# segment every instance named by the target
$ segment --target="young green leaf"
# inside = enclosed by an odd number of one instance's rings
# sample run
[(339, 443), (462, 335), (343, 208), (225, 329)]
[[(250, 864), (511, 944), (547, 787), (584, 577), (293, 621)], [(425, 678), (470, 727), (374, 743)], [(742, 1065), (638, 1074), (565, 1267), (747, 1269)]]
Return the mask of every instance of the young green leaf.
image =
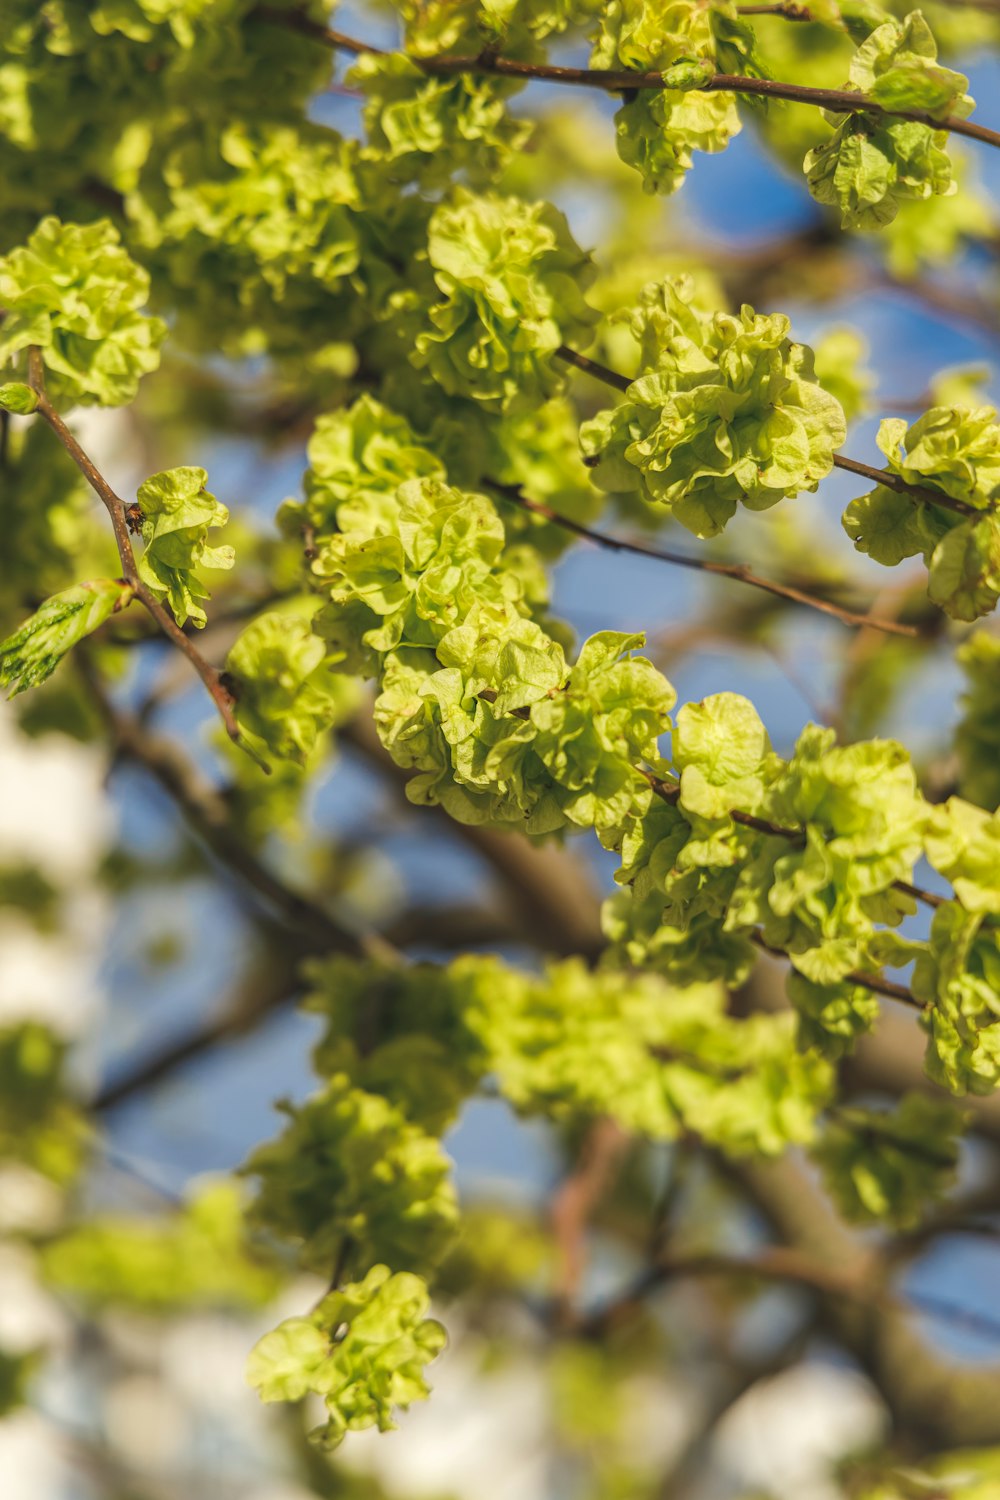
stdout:
[[(844, 228), (878, 229), (894, 219), (902, 200), (954, 193), (955, 185), (946, 132), (920, 122), (860, 110), (852, 115), (827, 115), (836, 128), (832, 138), (808, 152), (803, 164), (810, 190), (819, 202), (840, 208)], [(967, 116), (975, 105), (966, 92), (969, 80), (937, 63), (937, 45), (920, 11), (914, 11), (902, 21), (888, 20), (874, 30), (860, 46), (851, 63), (847, 87), (875, 100), (884, 110), (920, 111), (938, 118)]]
[(99, 579), (71, 587), (47, 599), (16, 633), (0, 644), (0, 687), (11, 687), (10, 698), (45, 681), (72, 647), (103, 624), (113, 613), (125, 607), (133, 597), (132, 587), (121, 580)]
[(189, 621), (203, 627), (208, 621), (200, 602), (210, 597), (197, 571), (201, 568), (231, 569), (236, 558), (232, 546), (210, 547), (207, 542), (208, 529), (225, 525), (229, 511), (206, 490), (207, 472), (202, 468), (183, 467), (157, 474), (144, 481), (137, 493), (144, 549), (138, 560), (139, 576), (157, 598), (169, 604), (179, 625)]

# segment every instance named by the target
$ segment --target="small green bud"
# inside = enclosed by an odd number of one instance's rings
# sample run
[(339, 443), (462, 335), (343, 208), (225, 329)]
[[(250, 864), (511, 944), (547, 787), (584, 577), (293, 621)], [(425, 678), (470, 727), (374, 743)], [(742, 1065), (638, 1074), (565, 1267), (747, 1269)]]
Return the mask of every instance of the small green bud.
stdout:
[(38, 403), (38, 395), (32, 388), (22, 382), (8, 382), (0, 386), (0, 408), (9, 412), (21, 415), (31, 414), (36, 410)]
[(688, 91), (700, 88), (714, 75), (715, 69), (713, 62), (706, 58), (686, 58), (677, 62), (661, 73), (664, 84), (667, 88), (682, 91)]

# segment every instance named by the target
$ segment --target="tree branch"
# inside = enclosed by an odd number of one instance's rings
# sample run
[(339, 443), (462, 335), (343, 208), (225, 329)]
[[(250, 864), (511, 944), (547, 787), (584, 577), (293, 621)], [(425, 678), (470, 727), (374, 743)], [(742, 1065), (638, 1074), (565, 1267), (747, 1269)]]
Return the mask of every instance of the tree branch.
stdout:
[[(696, 87), (699, 92), (726, 92), (805, 103), (839, 114), (866, 114), (877, 118), (904, 119), (975, 139), (995, 147), (1000, 146), (1000, 132), (953, 116), (938, 118), (924, 110), (893, 111), (855, 91), (827, 89), (739, 75), (715, 74)], [(662, 73), (579, 68), (514, 61), (485, 51), (474, 57), (449, 56), (409, 57), (409, 61), (431, 76), (453, 76), (467, 74), (491, 74), (523, 82), (543, 81), (559, 85), (588, 87), (611, 93), (667, 90)], [(345, 51), (355, 55), (368, 54), (385, 55), (383, 50), (314, 22), (300, 13), (260, 5), (250, 13), (250, 18), (300, 33), (335, 51)]]
[(543, 503), (532, 500), (515, 486), (488, 482), (489, 488), (520, 508), (541, 516), (571, 533), (608, 550), (642, 556), (684, 568), (732, 579), (780, 598), (827, 614), (852, 627), (867, 628), (898, 635), (918, 638), (922, 633), (917, 627), (853, 611), (805, 591), (755, 574), (746, 564), (730, 564), (695, 558), (646, 544), (629, 541), (585, 525), (559, 513)]
[(796, 22), (812, 22), (814, 18), (809, 11), (806, 6), (797, 4), (792, 0), (778, 0), (778, 3), (749, 4), (736, 6), (736, 13), (741, 16), (772, 15)]
[[(521, 937), (543, 953), (581, 956), (588, 962), (595, 962), (605, 946), (600, 919), (600, 901), (582, 861), (575, 858), (569, 850), (550, 843), (536, 845), (515, 832), (506, 832), (483, 825), (468, 825), (457, 822), (439, 808), (419, 808), (406, 804), (417, 816), (436, 817), (452, 836), (463, 841), (491, 868), (502, 884), (506, 905)], [(395, 763), (379, 739), (371, 715), (363, 713), (337, 731), (339, 738), (356, 748), (403, 796), (410, 774)]]
[(258, 955), (231, 1000), (218, 1016), (194, 1027), (183, 1036), (149, 1057), (124, 1069), (102, 1085), (89, 1107), (99, 1113), (109, 1112), (175, 1075), (180, 1069), (221, 1045), (250, 1032), (267, 1017), (295, 1000), (301, 988), (297, 975), (300, 962), (310, 949), (304, 945), (292, 949), (273, 944), (262, 957)]
[[(836, 1293), (822, 1296), (826, 1322), (880, 1389), (897, 1424), (918, 1434), (922, 1448), (974, 1445), (1000, 1441), (1000, 1367), (974, 1369), (940, 1357), (926, 1344), (905, 1313), (907, 1305), (881, 1295), (882, 1261), (867, 1244), (847, 1230), (810, 1174), (789, 1155), (776, 1163), (716, 1161), (732, 1182), (739, 1186), (786, 1246), (828, 1267), (834, 1276), (856, 1277), (858, 1287), (876, 1294), (865, 1305)], [(940, 1317), (944, 1306), (929, 1304), (923, 1310)], [(949, 1308), (948, 1317), (958, 1313), (965, 1324), (965, 1310)]]
[(156, 622), (162, 632), (190, 662), (201, 679), (216, 706), (229, 737), (235, 742), (245, 748), (234, 714), (234, 698), (218, 669), (206, 660), (190, 639), (142, 581), (139, 575), (127, 523), (125, 502), (118, 496), (87, 454), (49, 400), (45, 388), (43, 363), (40, 351), (34, 346), (28, 350), (29, 383), (37, 398), (37, 413), (48, 425), (104, 505), (110, 517), (125, 581), (131, 586), (136, 597)]
[(610, 1331), (642, 1304), (652, 1292), (673, 1281), (685, 1279), (749, 1279), (797, 1285), (827, 1298), (848, 1302), (891, 1315), (922, 1313), (956, 1326), (963, 1327), (993, 1341), (1000, 1341), (1000, 1320), (937, 1297), (910, 1291), (904, 1300), (884, 1293), (863, 1259), (856, 1259), (845, 1269), (813, 1257), (794, 1246), (772, 1246), (748, 1257), (709, 1252), (663, 1257), (641, 1275), (625, 1293), (591, 1316), (583, 1325), (584, 1336), (598, 1337)]
[(575, 1167), (559, 1186), (552, 1198), (549, 1217), (560, 1260), (556, 1300), (559, 1322), (568, 1322), (570, 1305), (578, 1290), (585, 1266), (584, 1242), (588, 1223), (593, 1211), (610, 1184), (628, 1144), (629, 1136), (618, 1122), (608, 1117), (594, 1122), (584, 1138)]
[[(862, 476), (876, 483), (922, 503), (935, 505), (963, 516), (983, 515), (990, 507), (981, 508), (924, 486), (911, 484), (889, 471), (876, 468), (836, 453), (833, 458), (833, 467)], [(627, 377), (601, 363), (561, 344), (555, 352), (557, 357), (612, 388), (626, 393), (633, 382)], [(591, 466), (597, 463), (595, 459), (590, 461)]]
[(137, 718), (117, 710), (88, 662), (82, 667), (96, 704), (111, 733), (117, 753), (138, 763), (158, 782), (177, 807), (193, 833), (238, 882), (262, 898), (268, 909), (319, 951), (337, 952), (355, 957), (397, 962), (401, 957), (391, 945), (373, 933), (358, 931), (337, 919), (310, 898), (288, 886), (259, 859), (234, 830), (224, 800), (201, 779), (191, 762), (171, 741), (147, 730)]
[(833, 458), (834, 467), (863, 477), (881, 486), (923, 503), (937, 506), (962, 516), (980, 515), (992, 507), (979, 508), (959, 499), (927, 487), (909, 483), (890, 471), (865, 464), (836, 453)]
[[(782, 838), (794, 843), (805, 843), (804, 830), (783, 826), (737, 809), (730, 809), (727, 815), (736, 823), (769, 836)], [(935, 909), (947, 903), (947, 898), (905, 881), (900, 880), (892, 882), (893, 888)], [(643, 769), (639, 772), (645, 777), (655, 794), (672, 805), (678, 803), (681, 795), (681, 785), (670, 783), (650, 772)]]

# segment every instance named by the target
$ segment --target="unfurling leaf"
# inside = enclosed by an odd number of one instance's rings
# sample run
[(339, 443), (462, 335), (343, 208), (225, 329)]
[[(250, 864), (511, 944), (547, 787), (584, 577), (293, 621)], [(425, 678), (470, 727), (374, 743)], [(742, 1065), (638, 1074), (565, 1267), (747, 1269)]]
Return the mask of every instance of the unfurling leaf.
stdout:
[(29, 386), (20, 382), (8, 382), (0, 386), (0, 409), (14, 414), (25, 415), (33, 413), (36, 409), (38, 404), (38, 397), (36, 392)]
[(810, 189), (817, 201), (840, 208), (844, 228), (876, 229), (894, 220), (901, 202), (956, 191), (945, 131), (918, 121), (896, 118), (882, 111), (917, 111), (939, 118), (969, 115), (974, 103), (966, 92), (967, 78), (937, 63), (937, 45), (923, 16), (916, 10), (902, 21), (888, 20), (869, 34), (852, 59), (847, 86), (881, 105), (879, 113), (861, 108), (856, 113), (827, 115), (836, 128), (832, 138), (808, 152), (804, 164)]
[(47, 599), (16, 633), (0, 644), (0, 686), (11, 688), (11, 697), (45, 681), (72, 647), (103, 624), (112, 614), (129, 603), (135, 591), (122, 580), (98, 579), (71, 587)]
[(236, 558), (232, 546), (210, 547), (207, 542), (208, 529), (225, 525), (229, 511), (206, 490), (207, 472), (201, 468), (183, 467), (157, 474), (143, 482), (136, 495), (142, 518), (143, 551), (137, 562), (141, 579), (160, 600), (168, 602), (180, 626), (190, 619), (196, 626), (204, 626), (208, 619), (200, 603), (210, 597), (196, 571), (201, 567), (231, 569)]

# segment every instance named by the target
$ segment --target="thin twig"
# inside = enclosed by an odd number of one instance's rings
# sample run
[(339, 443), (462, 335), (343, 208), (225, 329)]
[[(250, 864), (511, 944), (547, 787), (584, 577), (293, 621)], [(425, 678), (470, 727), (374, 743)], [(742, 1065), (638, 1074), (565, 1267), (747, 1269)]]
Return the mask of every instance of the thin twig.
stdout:
[(608, 366), (565, 345), (561, 344), (555, 351), (556, 357), (598, 380), (602, 383), (623, 393), (627, 393), (633, 383), (632, 379), (614, 370)]
[(836, 453), (833, 458), (834, 467), (863, 477), (883, 487), (926, 504), (931, 504), (963, 516), (981, 515), (986, 508), (980, 509), (969, 503), (930, 488), (910, 483), (891, 472), (862, 463)]
[[(777, 824), (738, 809), (730, 809), (728, 815), (733, 821), (752, 830), (797, 843), (804, 843), (806, 837), (803, 830)], [(681, 795), (681, 784), (668, 782), (645, 769), (640, 771), (656, 795), (673, 805), (677, 804)], [(902, 880), (892, 882), (894, 888), (932, 908), (937, 908), (947, 903), (947, 898)]]
[[(928, 1007), (905, 986), (886, 979), (882, 976), (860, 971), (851, 971), (843, 976), (842, 982), (852, 984), (897, 1001), (914, 1009), (923, 1010)], [(769, 944), (758, 929), (746, 934), (752, 943), (761, 950), (776, 958), (786, 962), (791, 960), (793, 955), (786, 951)]]
[(140, 578), (126, 520), (126, 506), (78, 442), (74, 435), (49, 400), (45, 387), (43, 362), (40, 350), (34, 346), (29, 349), (29, 383), (37, 398), (36, 412), (43, 418), (105, 506), (111, 520), (124, 578), (134, 591), (135, 596), (156, 622), (162, 632), (185, 656), (198, 674), (216, 706), (229, 737), (242, 746), (244, 742), (235, 718), (233, 696), (218, 669), (205, 659), (194, 644)]
[[(839, 114), (863, 114), (877, 118), (904, 119), (975, 139), (993, 146), (1000, 146), (1000, 132), (951, 116), (939, 118), (923, 110), (891, 110), (855, 91), (827, 89), (740, 75), (714, 74), (697, 86), (697, 91), (733, 93), (805, 103)], [(604, 92), (661, 91), (669, 88), (660, 72), (633, 72), (626, 70), (590, 69), (520, 62), (494, 55), (488, 49), (475, 56), (409, 57), (412, 63), (430, 76), (453, 76), (467, 74), (491, 74), (524, 82), (543, 81), (555, 84), (595, 88)], [(251, 12), (249, 17), (298, 32), (335, 51), (363, 54), (385, 55), (382, 49), (314, 22), (302, 14), (263, 5)]]
[(575, 1167), (554, 1193), (550, 1206), (549, 1217), (560, 1260), (556, 1301), (561, 1321), (566, 1321), (585, 1268), (585, 1235), (591, 1215), (610, 1184), (628, 1144), (629, 1136), (616, 1120), (606, 1117), (595, 1121), (585, 1136)]
[(780, 17), (793, 22), (812, 22), (814, 18), (810, 12), (805, 6), (794, 3), (794, 0), (778, 0), (778, 3), (769, 3), (740, 5), (736, 6), (736, 14), (744, 16), (770, 15)]
[[(963, 516), (983, 515), (985, 509), (926, 487), (909, 483), (893, 473), (873, 467), (839, 454), (833, 454), (833, 467), (859, 475), (922, 503), (935, 505)], [(562, 344), (555, 352), (556, 357), (590, 375), (604, 384), (621, 392), (627, 392), (633, 382), (627, 377), (596, 360), (583, 355)], [(596, 459), (589, 462), (592, 467), (596, 463)]]
[(392, 946), (375, 934), (350, 928), (308, 897), (289, 886), (264, 865), (234, 829), (224, 799), (202, 781), (195, 767), (172, 741), (148, 731), (134, 716), (121, 712), (111, 700), (89, 662), (81, 656), (79, 663), (95, 702), (112, 735), (116, 752), (138, 763), (157, 780), (181, 812), (192, 831), (237, 881), (257, 893), (281, 922), (319, 950), (391, 962), (400, 961), (400, 956)]
[(250, 1032), (267, 1018), (298, 998), (302, 988), (295, 974), (299, 960), (315, 948), (296, 949), (294, 960), (280, 967), (265, 964), (263, 974), (257, 962), (237, 992), (234, 1003), (227, 1006), (219, 1016), (197, 1024), (175, 1041), (115, 1074), (103, 1084), (89, 1106), (97, 1113), (110, 1112), (173, 1076), (181, 1069), (222, 1045)]
[(917, 627), (856, 612), (800, 589), (765, 578), (755, 573), (746, 564), (731, 564), (700, 559), (661, 548), (620, 538), (578, 522), (523, 494), (517, 487), (490, 483), (489, 487), (508, 501), (523, 509), (541, 516), (571, 533), (606, 549), (642, 556), (684, 568), (729, 578), (794, 603), (823, 612), (852, 627), (872, 629), (909, 637), (918, 637), (921, 633)]
[(963, 1327), (994, 1340), (1000, 1339), (1000, 1321), (937, 1297), (908, 1291), (905, 1300), (891, 1295), (858, 1271), (845, 1272), (820, 1262), (792, 1247), (774, 1246), (750, 1256), (734, 1256), (710, 1252), (665, 1257), (648, 1268), (622, 1295), (594, 1311), (575, 1331), (588, 1338), (601, 1337), (618, 1326), (623, 1319), (635, 1311), (647, 1297), (672, 1281), (696, 1278), (752, 1279), (797, 1285), (825, 1297), (879, 1308), (885, 1312), (902, 1316), (920, 1313)]

